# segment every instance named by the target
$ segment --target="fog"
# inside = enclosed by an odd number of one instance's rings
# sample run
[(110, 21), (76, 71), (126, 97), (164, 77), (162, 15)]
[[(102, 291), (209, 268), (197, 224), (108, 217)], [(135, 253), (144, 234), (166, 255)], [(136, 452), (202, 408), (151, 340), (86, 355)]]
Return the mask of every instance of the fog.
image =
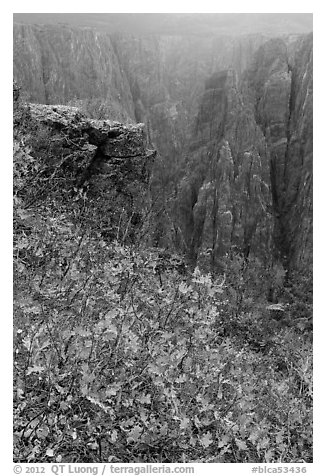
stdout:
[(109, 32), (124, 32), (150, 34), (214, 35), (218, 34), (229, 35), (237, 35), (255, 33), (261, 33), (266, 35), (293, 34), (307, 33), (312, 31), (312, 13), (210, 13), (192, 13), (114, 13), (14, 13), (14, 21), (35, 24), (64, 24), (74, 26), (90, 27)]

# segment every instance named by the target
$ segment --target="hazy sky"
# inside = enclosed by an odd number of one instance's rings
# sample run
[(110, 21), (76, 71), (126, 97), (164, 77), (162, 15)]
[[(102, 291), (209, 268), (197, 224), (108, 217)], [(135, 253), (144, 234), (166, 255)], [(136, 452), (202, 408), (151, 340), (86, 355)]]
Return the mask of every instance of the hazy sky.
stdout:
[(306, 33), (312, 31), (312, 13), (236, 13), (232, 14), (218, 13), (205, 14), (201, 13), (190, 14), (186, 13), (130, 13), (123, 14), (117, 13), (17, 13), (14, 16), (14, 21), (41, 24), (64, 24), (91, 27), (110, 32), (119, 31), (142, 34), (193, 34), (197, 35), (218, 34), (238, 34), (261, 33), (267, 34)]

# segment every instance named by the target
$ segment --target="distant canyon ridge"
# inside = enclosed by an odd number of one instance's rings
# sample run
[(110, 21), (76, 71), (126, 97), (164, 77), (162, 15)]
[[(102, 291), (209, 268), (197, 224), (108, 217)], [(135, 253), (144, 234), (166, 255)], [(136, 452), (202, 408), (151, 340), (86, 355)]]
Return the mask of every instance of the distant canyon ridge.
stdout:
[(76, 106), (93, 118), (145, 124), (148, 148), (158, 150), (152, 172), (151, 193), (157, 208), (152, 240), (156, 245), (164, 247), (173, 246), (185, 254), (192, 263), (199, 262), (208, 250), (212, 266), (218, 266), (222, 257), (233, 250), (264, 260), (271, 258), (281, 261), (287, 269), (299, 269), (312, 263), (312, 193), (313, 111), (312, 34), (291, 34), (274, 37), (258, 34), (236, 35), (149, 34), (107, 33), (91, 28), (81, 28), (64, 25), (38, 25), (15, 23), (14, 28), (14, 76), (27, 102)]

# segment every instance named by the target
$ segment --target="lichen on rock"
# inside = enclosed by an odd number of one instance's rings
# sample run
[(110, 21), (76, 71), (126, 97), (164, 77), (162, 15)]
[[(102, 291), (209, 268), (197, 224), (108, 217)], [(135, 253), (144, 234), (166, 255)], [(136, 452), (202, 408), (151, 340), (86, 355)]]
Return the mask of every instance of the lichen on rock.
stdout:
[(46, 126), (56, 133), (60, 133), (70, 141), (77, 138), (83, 140), (83, 149), (94, 150), (94, 155), (91, 161), (82, 173), (85, 179), (90, 179), (92, 175), (100, 170), (102, 174), (113, 165), (117, 173), (123, 173), (125, 167), (128, 171), (129, 180), (147, 181), (150, 167), (155, 151), (146, 149), (146, 139), (143, 124), (136, 124), (124, 125), (115, 121), (90, 119), (74, 107), (58, 105), (29, 104), (32, 119)]

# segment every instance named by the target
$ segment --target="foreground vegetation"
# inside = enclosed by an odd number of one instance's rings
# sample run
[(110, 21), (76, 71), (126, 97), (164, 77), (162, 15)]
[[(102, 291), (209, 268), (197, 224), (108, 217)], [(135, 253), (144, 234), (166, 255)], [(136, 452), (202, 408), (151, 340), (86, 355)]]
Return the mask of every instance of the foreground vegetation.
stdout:
[[(31, 134), (24, 129), (26, 122), (20, 113), (15, 139), (14, 200), (14, 293), (14, 461), (22, 462), (312, 462), (312, 366), (310, 281), (306, 275), (283, 289), (284, 273), (280, 266), (265, 270), (257, 260), (244, 261), (240, 256), (228, 257), (225, 276), (214, 279), (197, 268), (193, 272), (180, 264), (180, 258), (133, 241), (129, 243), (122, 219), (113, 222), (115, 239), (105, 239), (97, 219), (104, 209), (70, 184), (68, 169), (53, 168), (45, 131)], [(265, 291), (271, 283), (289, 305), (278, 313), (266, 308)]]

